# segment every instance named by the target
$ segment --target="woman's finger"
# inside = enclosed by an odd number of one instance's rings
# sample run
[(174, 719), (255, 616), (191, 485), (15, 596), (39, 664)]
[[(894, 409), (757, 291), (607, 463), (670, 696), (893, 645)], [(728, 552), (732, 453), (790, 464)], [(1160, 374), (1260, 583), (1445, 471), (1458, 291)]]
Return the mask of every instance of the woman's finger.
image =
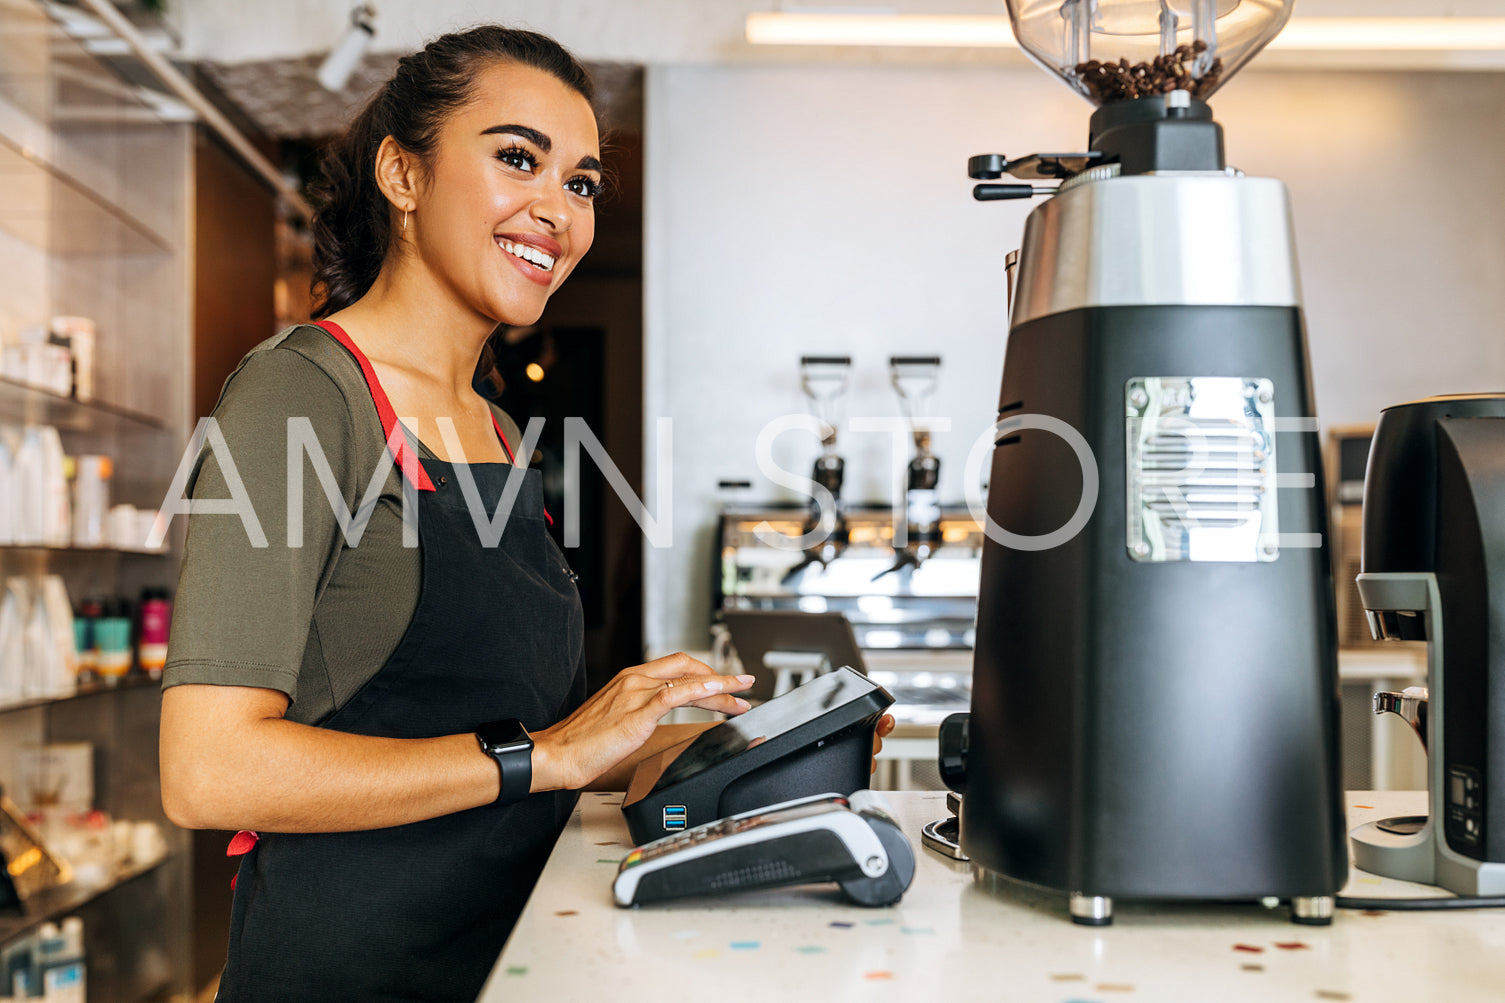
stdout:
[(752, 684), (753, 676), (719, 676), (714, 674), (706, 677), (682, 677), (662, 680), (651, 692), (651, 700), (658, 704), (661, 713), (666, 713), (669, 709), (690, 705), (726, 693), (732, 693), (747, 689)]
[(712, 675), (716, 674), (714, 669), (706, 663), (682, 653), (676, 653), (647, 662), (639, 667), (645, 676), (658, 679)]
[(739, 692), (748, 689), (754, 681), (754, 677), (750, 675), (723, 676), (712, 673), (707, 675), (682, 675), (665, 678), (656, 678), (646, 677), (642, 681), (650, 691), (658, 691), (674, 696), (682, 696), (688, 693), (700, 696), (708, 693)]
[(706, 710), (718, 712), (734, 716), (740, 715), (749, 709), (751, 705), (744, 699), (727, 694), (721, 694), (701, 700), (696, 701), (689, 705)]
[(876, 734), (881, 738), (890, 735), (896, 726), (896, 720), (891, 714), (884, 714), (879, 720), (876, 730)]

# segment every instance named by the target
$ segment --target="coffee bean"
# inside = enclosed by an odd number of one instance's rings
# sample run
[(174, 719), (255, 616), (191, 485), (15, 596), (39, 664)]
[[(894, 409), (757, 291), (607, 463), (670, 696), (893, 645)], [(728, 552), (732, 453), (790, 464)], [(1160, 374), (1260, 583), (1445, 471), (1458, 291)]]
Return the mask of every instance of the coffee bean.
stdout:
[(1104, 104), (1185, 89), (1195, 96), (1211, 92), (1218, 84), (1222, 70), (1222, 59), (1215, 59), (1202, 78), (1195, 77), (1189, 64), (1207, 48), (1204, 42), (1198, 41), (1190, 45), (1181, 45), (1173, 52), (1156, 56), (1152, 60), (1131, 64), (1125, 56), (1114, 62), (1101, 62), (1095, 59), (1076, 64), (1073, 71), (1085, 92), (1099, 103)]

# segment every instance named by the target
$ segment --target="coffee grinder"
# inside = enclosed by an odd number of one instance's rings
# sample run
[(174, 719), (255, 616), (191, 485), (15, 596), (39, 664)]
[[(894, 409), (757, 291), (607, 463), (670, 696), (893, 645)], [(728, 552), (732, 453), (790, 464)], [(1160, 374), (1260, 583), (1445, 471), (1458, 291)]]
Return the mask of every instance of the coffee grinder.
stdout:
[(907, 467), (904, 501), (905, 515), (902, 538), (896, 533), (893, 541), (896, 554), (895, 564), (874, 576), (874, 582), (888, 574), (920, 567), (942, 543), (941, 516), (938, 494), (940, 461), (931, 448), (931, 429), (928, 415), (929, 403), (938, 382), (941, 359), (937, 356), (892, 356), (889, 360), (891, 382), (909, 424), (915, 452)]
[(1282, 28), (1292, 4), (1276, 0), (1007, 0), (1014, 31), (1025, 51), (1093, 104), (1087, 152), (972, 157), (971, 176), (989, 183), (1008, 173), (1021, 183), (976, 185), (978, 200), (1052, 195), (1028, 217), (1012, 283), (1011, 314), (988, 496), (989, 536), (982, 559), (971, 710), (964, 763), (950, 755), (951, 785), (961, 792), (960, 848), (982, 872), (1067, 893), (1072, 921), (1092, 926), (1111, 922), (1113, 900), (1288, 900), (1295, 922), (1326, 924), (1347, 871), (1341, 795), (1336, 632), (1320, 455), (1287, 193), (1281, 181), (1243, 176), (1224, 162), (1222, 133), (1205, 101)]
[(829, 494), (830, 504), (824, 504), (819, 496), (813, 497), (802, 530), (802, 538), (810, 541), (805, 548), (805, 558), (784, 576), (784, 585), (794, 580), (816, 562), (824, 569), (844, 550), (849, 541), (849, 528), (841, 506), (840, 497), (844, 476), (844, 459), (836, 451), (837, 431), (842, 403), (850, 383), (851, 361), (850, 356), (805, 356), (800, 359), (801, 387), (812, 415), (817, 421), (821, 437), (821, 452), (813, 465), (812, 482)]
[(1463, 896), (1505, 895), (1505, 629), (1505, 393), (1435, 397), (1387, 408), (1377, 424), (1365, 477), (1362, 560), (1358, 589), (1375, 638), (1427, 641), (1427, 689), (1376, 694), (1376, 713), (1395, 711), (1412, 723), (1428, 752), (1428, 815), (1381, 820), (1355, 829), (1350, 837), (1356, 865), (1370, 872), (1443, 887)]

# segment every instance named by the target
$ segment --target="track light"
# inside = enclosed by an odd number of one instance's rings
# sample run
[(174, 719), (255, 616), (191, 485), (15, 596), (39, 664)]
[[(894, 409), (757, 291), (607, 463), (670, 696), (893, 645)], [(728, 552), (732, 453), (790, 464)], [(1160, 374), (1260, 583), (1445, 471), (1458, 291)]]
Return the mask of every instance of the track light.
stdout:
[(369, 47), (375, 33), (374, 19), (376, 13), (374, 7), (367, 3), (357, 3), (352, 7), (349, 26), (337, 45), (332, 49), (320, 67), (317, 76), (318, 83), (327, 90), (338, 93), (344, 89), (359, 62)]

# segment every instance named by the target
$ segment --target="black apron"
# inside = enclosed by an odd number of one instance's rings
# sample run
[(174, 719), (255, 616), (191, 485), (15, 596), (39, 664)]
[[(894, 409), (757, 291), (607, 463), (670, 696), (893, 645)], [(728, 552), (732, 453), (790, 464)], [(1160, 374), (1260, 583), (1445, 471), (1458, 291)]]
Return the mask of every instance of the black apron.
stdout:
[[(241, 861), (233, 906), (228, 959), (217, 998), (225, 1003), (304, 1001), (474, 1001), (575, 804), (575, 793), (550, 791), (511, 805), (483, 807), (387, 829), (327, 834), (263, 834)], [(573, 576), (546, 529), (540, 473), (528, 469), (497, 547), (483, 547), (456, 476), (466, 469), (399, 449), (397, 459), (409, 484), (417, 488), (422, 581), (418, 605), (399, 645), (373, 678), (320, 726), (356, 734), (418, 739), (471, 732), (484, 722), (516, 717), (531, 731), (551, 726), (580, 705), (586, 693), (582, 657), (583, 615)], [(494, 512), (513, 466), (498, 463), (469, 465), (488, 517)], [(390, 443), (394, 417), (368, 361), (336, 325), (322, 325), (360, 361)]]

